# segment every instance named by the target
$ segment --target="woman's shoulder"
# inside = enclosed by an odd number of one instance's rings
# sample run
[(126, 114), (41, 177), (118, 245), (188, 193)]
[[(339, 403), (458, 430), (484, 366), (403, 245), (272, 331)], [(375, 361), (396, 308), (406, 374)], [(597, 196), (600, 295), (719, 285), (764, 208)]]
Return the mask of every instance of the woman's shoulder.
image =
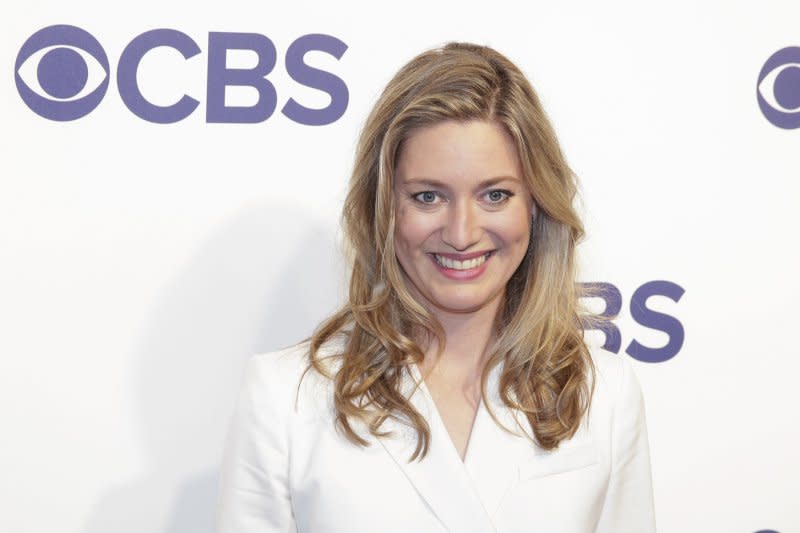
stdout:
[(595, 370), (592, 404), (600, 408), (601, 404), (611, 410), (630, 409), (637, 410), (641, 409), (643, 401), (641, 387), (632, 362), (625, 354), (616, 354), (600, 349), (596, 349), (591, 351)]
[[(309, 408), (309, 402), (316, 407), (322, 407), (320, 400), (327, 396), (331, 382), (329, 378), (310, 366), (310, 342), (308, 339), (294, 345), (273, 351), (256, 353), (248, 359), (245, 366), (243, 382), (243, 392), (270, 404), (275, 409), (286, 412)], [(335, 372), (338, 360), (335, 356), (325, 359), (326, 356), (334, 356), (341, 352), (343, 341), (339, 336), (329, 340), (319, 349), (318, 354), (324, 367), (332, 376)]]
[(249, 358), (246, 365), (246, 375), (253, 375), (263, 381), (274, 381), (278, 383), (286, 383), (302, 373), (309, 360), (309, 341), (307, 340), (278, 350), (256, 353)]

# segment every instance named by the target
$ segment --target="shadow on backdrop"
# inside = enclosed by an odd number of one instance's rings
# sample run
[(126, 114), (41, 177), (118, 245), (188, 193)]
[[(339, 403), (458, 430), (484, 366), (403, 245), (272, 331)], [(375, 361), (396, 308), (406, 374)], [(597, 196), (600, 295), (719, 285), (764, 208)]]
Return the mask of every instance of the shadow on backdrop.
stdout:
[(229, 419), (241, 384), (243, 366), (249, 355), (288, 346), (310, 335), (317, 323), (335, 309), (344, 294), (344, 270), (335, 236), (336, 228), (316, 228), (304, 213), (263, 204), (243, 211), (207, 240), (155, 300), (135, 351), (135, 368), (130, 369), (139, 391), (140, 431), (149, 462), (146, 476), (126, 484), (108, 487), (92, 510), (83, 533), (211, 533), (214, 529), (218, 471)]

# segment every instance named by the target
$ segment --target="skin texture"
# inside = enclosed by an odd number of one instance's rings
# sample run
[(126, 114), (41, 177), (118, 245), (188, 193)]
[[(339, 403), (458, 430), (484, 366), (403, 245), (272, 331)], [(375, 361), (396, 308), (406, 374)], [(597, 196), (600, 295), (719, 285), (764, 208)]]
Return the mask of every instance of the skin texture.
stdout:
[[(533, 202), (521, 178), (522, 174), (516, 148), (509, 134), (496, 122), (478, 121), (463, 122), (447, 121), (415, 131), (403, 144), (397, 163), (395, 188), (396, 210), (395, 242), (396, 254), (411, 289), (420, 302), (446, 326), (450, 316), (497, 310), (503, 297), (506, 284), (523, 259), (529, 243)], [(442, 274), (431, 257), (432, 253), (465, 253), (493, 251), (482, 274), (475, 279), (453, 280)], [(484, 183), (491, 178), (504, 178), (492, 184)]]

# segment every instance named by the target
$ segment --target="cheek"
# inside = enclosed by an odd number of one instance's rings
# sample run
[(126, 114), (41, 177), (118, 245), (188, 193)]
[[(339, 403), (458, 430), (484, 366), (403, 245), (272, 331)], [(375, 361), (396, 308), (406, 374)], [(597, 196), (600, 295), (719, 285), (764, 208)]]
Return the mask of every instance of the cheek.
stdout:
[(512, 212), (504, 213), (502, 217), (497, 220), (497, 234), (501, 236), (505, 243), (509, 245), (519, 245), (527, 248), (528, 242), (530, 238), (530, 234), (532, 221), (528, 214), (530, 211), (515, 210)]
[(415, 212), (409, 209), (399, 209), (396, 216), (395, 235), (395, 239), (399, 250), (401, 246), (405, 253), (421, 252), (414, 249), (421, 247), (430, 235), (433, 229), (430, 218)]

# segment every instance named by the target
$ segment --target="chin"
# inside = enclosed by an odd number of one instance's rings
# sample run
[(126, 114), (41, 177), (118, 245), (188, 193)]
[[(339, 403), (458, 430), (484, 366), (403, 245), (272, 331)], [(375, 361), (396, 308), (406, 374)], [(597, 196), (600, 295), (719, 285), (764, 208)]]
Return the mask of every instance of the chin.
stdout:
[(458, 295), (443, 296), (438, 298), (431, 298), (430, 301), (438, 308), (448, 312), (459, 313), (464, 313), (475, 312), (492, 303), (493, 298), (485, 297), (478, 297), (474, 294), (460, 296)]
[(441, 309), (449, 313), (456, 314), (468, 314), (476, 312), (480, 310), (485, 304), (478, 304), (480, 305), (468, 306), (450, 306), (448, 307), (440, 306)]

